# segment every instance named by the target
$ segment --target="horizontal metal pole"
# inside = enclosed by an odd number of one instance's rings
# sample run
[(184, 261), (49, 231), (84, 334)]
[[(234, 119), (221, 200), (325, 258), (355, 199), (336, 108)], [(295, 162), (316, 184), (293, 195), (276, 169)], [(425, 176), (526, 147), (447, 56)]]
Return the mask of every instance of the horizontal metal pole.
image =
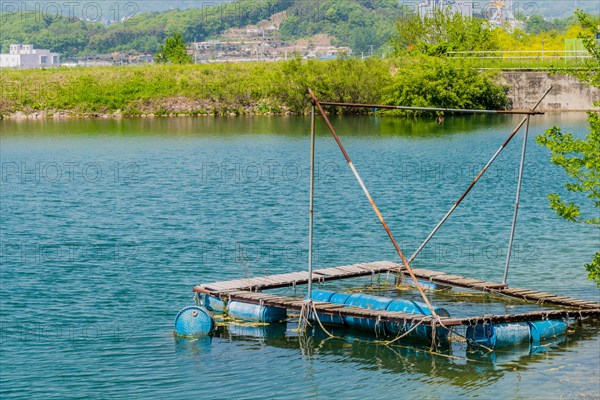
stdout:
[(445, 53), (449, 55), (454, 54), (510, 54), (535, 53), (558, 54), (581, 53), (587, 53), (587, 50), (517, 50), (505, 51), (499, 50), (501, 51), (452, 51)]
[(346, 107), (369, 108), (392, 109), (406, 110), (423, 111), (432, 111), (453, 112), (464, 113), (487, 114), (504, 114), (537, 115), (543, 115), (545, 112), (526, 110), (490, 110), (468, 109), (442, 108), (418, 107), (386, 105), (368, 104), (350, 103), (330, 102), (320, 102), (321, 105)]

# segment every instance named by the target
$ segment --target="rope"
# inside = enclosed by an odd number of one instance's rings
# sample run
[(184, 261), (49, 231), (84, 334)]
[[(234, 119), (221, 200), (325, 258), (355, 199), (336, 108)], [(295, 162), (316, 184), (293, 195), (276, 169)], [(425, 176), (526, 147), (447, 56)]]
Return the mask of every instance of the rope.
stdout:
[[(432, 339), (431, 348), (432, 350), (436, 348), (437, 348), (437, 335), (436, 322), (438, 322), (434, 319), (432, 322)], [(439, 316), (438, 319), (436, 320), (439, 320)]]
[(442, 327), (447, 330), (448, 330), (450, 334), (453, 334), (462, 338), (469, 344), (473, 344), (480, 347), (489, 352), (493, 352), (494, 350), (490, 348), (468, 338), (464, 335), (459, 334), (458, 332), (445, 326)]
[(316, 309), (314, 302), (313, 302), (309, 300), (312, 306), (314, 317), (318, 323), (321, 329), (331, 338), (335, 338), (335, 336), (325, 329), (325, 328), (321, 322)]
[[(471, 363), (487, 364), (486, 362), (481, 360), (471, 359), (467, 357), (462, 357), (451, 355), (441, 353), (429, 350), (423, 349), (418, 350), (430, 354), (447, 358), (451, 359), (455, 359), (463, 361), (467, 361)], [(386, 347), (400, 358), (405, 358), (393, 349), (395, 348), (414, 350), (414, 347), (405, 346), (399, 345), (391, 345)]]
[[(394, 339), (390, 341), (383, 342), (383, 344), (387, 346), (394, 343), (399, 340), (405, 337), (411, 333), (413, 331), (420, 325), (424, 322), (424, 319), (421, 319), (418, 323), (413, 326), (407, 331), (400, 335), (399, 335)], [(404, 323), (404, 326), (406, 326), (406, 323)]]
[[(396, 345), (394, 343), (408, 335), (424, 322), (422, 318), (418, 323), (413, 326), (407, 331), (390, 341), (369, 340), (365, 340), (357, 338), (354, 338), (355, 341), (362, 342), (369, 344), (384, 345), (394, 352), (393, 347), (415, 349), (411, 347)], [(306, 313), (309, 303), (312, 307), (313, 315), (319, 326), (328, 337), (328, 338), (324, 340), (335, 339), (346, 340), (345, 338), (334, 335), (325, 328), (318, 315), (314, 302), (308, 300), (303, 305), (301, 310), (300, 321), (303, 319), (302, 315)], [(473, 362), (482, 363), (482, 361), (469, 359), (468, 357), (460, 357), (452, 355), (448, 355), (434, 351), (430, 347), (430, 350), (423, 350), (427, 353), (452, 359), (463, 360)], [(444, 326), (442, 327), (457, 335), (465, 338), (468, 343), (469, 339)], [(472, 342), (490, 352), (494, 351), (478, 343)], [(305, 328), (300, 330), (301, 332), (305, 332)], [(300, 339), (302, 342), (302, 335), (300, 335)], [(402, 325), (406, 327), (406, 322)], [(435, 336), (435, 330), (433, 335)]]
[(298, 328), (301, 334), (307, 333), (306, 332), (308, 326), (312, 326), (310, 323), (309, 319), (310, 309), (310, 305), (312, 304), (312, 300), (309, 299), (304, 302), (303, 302), (300, 313), (299, 317)]

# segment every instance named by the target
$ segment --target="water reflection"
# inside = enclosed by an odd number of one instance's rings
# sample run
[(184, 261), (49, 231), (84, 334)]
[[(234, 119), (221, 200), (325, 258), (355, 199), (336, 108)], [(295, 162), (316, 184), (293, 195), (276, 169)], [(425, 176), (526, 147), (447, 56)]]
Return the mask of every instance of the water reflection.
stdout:
[[(397, 342), (389, 345), (367, 333), (363, 333), (341, 327), (327, 326), (327, 330), (336, 337), (329, 337), (323, 330), (316, 328), (309, 328), (305, 335), (297, 335), (297, 322), (292, 321), (285, 323), (264, 325), (244, 324), (230, 324), (218, 327), (213, 338), (250, 347), (258, 344), (275, 348), (301, 352), (303, 356), (311, 359), (334, 363), (355, 363), (365, 370), (382, 370), (388, 373), (420, 375), (422, 381), (441, 381), (457, 387), (475, 389), (490, 385), (515, 369), (524, 370), (548, 358), (559, 357), (586, 340), (593, 340), (597, 334), (597, 325), (578, 325), (566, 335), (544, 342), (540, 345), (523, 344), (518, 346), (490, 351), (468, 348), (464, 342), (453, 342), (439, 345), (434, 350), (428, 344), (406, 341)], [(211, 338), (189, 340), (176, 338), (176, 352), (195, 356), (210, 352)], [(211, 346), (217, 346), (220, 342), (214, 341)]]
[(195, 357), (210, 353), (211, 351), (212, 337), (208, 336), (193, 338), (186, 338), (174, 336), (175, 344), (175, 351), (177, 354)]
[[(82, 131), (88, 136), (100, 135), (121, 136), (166, 136), (174, 138), (185, 136), (216, 137), (225, 137), (249, 134), (305, 137), (309, 131), (309, 119), (305, 117), (263, 117), (202, 117), (113, 119), (33, 120), (8, 120), (0, 122), (0, 131), (3, 136), (17, 135), (22, 136), (59, 136), (80, 135)], [(486, 127), (497, 127), (511, 124), (513, 120), (511, 116), (483, 115), (473, 116), (447, 116), (442, 125), (438, 125), (434, 117), (420, 117), (332, 116), (331, 120), (336, 129), (342, 136), (361, 136), (384, 137), (404, 136), (416, 138), (458, 134), (479, 130)], [(322, 121), (318, 120), (318, 135), (330, 136)]]

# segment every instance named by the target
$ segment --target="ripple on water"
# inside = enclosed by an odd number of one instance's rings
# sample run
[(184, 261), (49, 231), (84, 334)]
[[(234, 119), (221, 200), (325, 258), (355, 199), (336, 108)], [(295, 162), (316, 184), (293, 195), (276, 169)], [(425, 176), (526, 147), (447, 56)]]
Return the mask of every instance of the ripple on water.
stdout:
[[(291, 118), (262, 119), (119, 121), (72, 121), (56, 125), (2, 121), (1, 161), (35, 170), (35, 165), (76, 165), (75, 176), (3, 175), (0, 202), (2, 221), (0, 389), (1, 397), (112, 398), (351, 398), (394, 397), (408, 393), (413, 397), (443, 398), (486, 397), (495, 392), (507, 397), (536, 398), (540, 388), (561, 398), (597, 393), (600, 346), (597, 325), (586, 326), (533, 355), (530, 348), (464, 358), (465, 347), (458, 345), (443, 353), (459, 355), (458, 359), (432, 354), (428, 347), (411, 344), (389, 347), (358, 341), (355, 333), (345, 333), (344, 340), (315, 336), (300, 340), (289, 326), (267, 331), (249, 329), (195, 341), (173, 339), (172, 322), (177, 310), (192, 303), (191, 286), (199, 282), (304, 270), (307, 256), (308, 151), (307, 120)], [(400, 244), (410, 254), (456, 199), (510, 131), (516, 118), (448, 118), (442, 135), (433, 124), (387, 118), (334, 118), (346, 146)], [(599, 290), (585, 279), (582, 266), (599, 246), (596, 231), (562, 221), (547, 208), (546, 193), (561, 189), (562, 174), (547, 164), (547, 154), (531, 141), (509, 284), (599, 301)], [(519, 145), (513, 142), (417, 260), (414, 265), (488, 280), (501, 280), (512, 209)], [(331, 138), (318, 136), (315, 211), (315, 267), (324, 267), (364, 261), (398, 258)], [(459, 314), (472, 315), (481, 311), (527, 311), (529, 306), (436, 294), (435, 301)], [(557, 123), (580, 135), (586, 130), (585, 116), (552, 116), (535, 118), (532, 133)], [(101, 176), (83, 176), (80, 166), (100, 168)]]

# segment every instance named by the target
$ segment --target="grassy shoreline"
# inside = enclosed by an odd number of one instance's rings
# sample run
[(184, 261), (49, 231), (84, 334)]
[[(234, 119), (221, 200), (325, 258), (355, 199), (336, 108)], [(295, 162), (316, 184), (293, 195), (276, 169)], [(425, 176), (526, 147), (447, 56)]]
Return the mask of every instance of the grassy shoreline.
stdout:
[[(307, 113), (310, 105), (306, 89), (311, 86), (317, 95), (330, 101), (390, 104), (395, 103), (415, 104), (419, 106), (501, 108), (507, 104), (503, 89), (492, 76), (448, 60), (416, 58), (412, 59), (387, 59), (312, 61), (293, 60), (285, 62), (263, 63), (193, 65), (164, 65), (49, 69), (35, 70), (5, 70), (0, 77), (0, 119), (89, 117), (95, 118), (134, 117), (260, 115), (301, 115)], [(347, 113), (366, 112), (370, 110), (337, 109), (333, 112)]]

